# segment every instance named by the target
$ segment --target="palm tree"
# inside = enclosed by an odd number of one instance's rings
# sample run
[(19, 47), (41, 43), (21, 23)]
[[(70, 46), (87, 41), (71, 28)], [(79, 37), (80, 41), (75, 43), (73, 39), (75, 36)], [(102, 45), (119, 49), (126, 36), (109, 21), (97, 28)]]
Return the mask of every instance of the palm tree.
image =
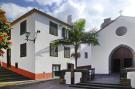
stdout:
[(85, 32), (84, 28), (85, 26), (85, 19), (80, 19), (74, 23), (72, 27), (72, 28), (69, 29), (68, 32), (69, 37), (64, 39), (59, 39), (52, 41), (52, 44), (54, 44), (54, 46), (63, 45), (73, 45), (74, 46), (74, 50), (75, 54), (74, 52), (75, 64), (76, 69), (77, 67), (77, 62), (78, 56), (79, 52), (78, 54), (78, 49), (80, 46), (80, 44), (89, 44), (90, 45), (91, 44), (96, 45), (100, 44), (98, 43), (97, 34), (96, 33), (90, 32)]

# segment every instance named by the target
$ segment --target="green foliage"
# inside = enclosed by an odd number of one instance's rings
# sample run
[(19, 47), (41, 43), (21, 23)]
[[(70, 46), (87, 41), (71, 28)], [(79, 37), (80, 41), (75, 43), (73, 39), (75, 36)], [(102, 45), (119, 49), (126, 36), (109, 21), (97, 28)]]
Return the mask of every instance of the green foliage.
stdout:
[(6, 49), (10, 48), (11, 43), (10, 38), (11, 38), (10, 35), (10, 28), (9, 23), (5, 22), (1, 20), (0, 21), (0, 56), (3, 56), (4, 52), (3, 50)]
[(52, 43), (57, 46), (60, 45), (72, 45), (75, 47), (75, 51), (74, 55), (75, 53), (75, 58), (76, 64), (75, 64), (77, 68), (77, 57), (78, 59), (77, 55), (78, 53), (77, 52), (80, 45), (80, 44), (84, 43), (82, 44), (89, 44), (90, 45), (91, 44), (96, 45), (100, 44), (98, 43), (97, 34), (98, 33), (89, 32), (85, 32), (84, 27), (85, 29), (85, 19), (80, 19), (74, 23), (72, 28), (68, 30), (69, 32), (69, 37), (65, 39), (58, 39), (53, 41)]

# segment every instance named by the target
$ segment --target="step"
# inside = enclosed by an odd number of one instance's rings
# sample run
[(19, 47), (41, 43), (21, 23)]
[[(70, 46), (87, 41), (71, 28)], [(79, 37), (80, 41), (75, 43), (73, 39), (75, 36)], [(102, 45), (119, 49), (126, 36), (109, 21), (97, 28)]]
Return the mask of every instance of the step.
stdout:
[(0, 70), (0, 72), (13, 72), (11, 70), (3, 69), (5, 70)]
[(6, 75), (0, 75), (0, 79), (2, 77), (9, 77), (18, 78), (22, 77), (23, 78), (28, 78), (21, 75), (15, 74), (8, 74)]
[(5, 82), (16, 81), (29, 80), (28, 78), (14, 78), (6, 79), (8, 78), (4, 79), (5, 78), (1, 79), (0, 78), (0, 82)]
[(28, 80), (30, 79), (23, 76), (13, 72), (11, 70), (5, 69), (0, 67), (0, 82), (6, 82), (13, 81), (17, 81)]
[(21, 76), (19, 75), (14, 73), (8, 74), (10, 73), (3, 75), (4, 74), (0, 74), (0, 77), (4, 77), (11, 76)]
[[(91, 82), (88, 81), (84, 83), (89, 84), (97, 84), (101, 85), (99, 84), (106, 85), (121, 85), (119, 86), (123, 85), (119, 83), (103, 83)], [(82, 83), (77, 83), (80, 84), (84, 84)]]
[(80, 83), (76, 85), (87, 86), (91, 86), (102, 87), (106, 88), (104, 87), (109, 88), (123, 88), (128, 89), (132, 87), (130, 86), (126, 86), (114, 84), (102, 84), (104, 83), (99, 84), (89, 83)]
[[(107, 87), (103, 88), (105, 87), (92, 86), (87, 86), (75, 85), (69, 85), (69, 87), (81, 88), (92, 89), (117, 89), (115, 88), (105, 88)], [(127, 89), (127, 88), (126, 87), (126, 89)]]
[(11, 77), (16, 78), (20, 77), (18, 78), (22, 77), (27, 78), (25, 77), (20, 75), (14, 74), (9, 74), (7, 75), (0, 75), (0, 78), (7, 77)]
[(13, 72), (0, 72), (0, 75), (4, 75), (11, 74), (16, 74)]
[(0, 74), (14, 74), (14, 72), (0, 72)]

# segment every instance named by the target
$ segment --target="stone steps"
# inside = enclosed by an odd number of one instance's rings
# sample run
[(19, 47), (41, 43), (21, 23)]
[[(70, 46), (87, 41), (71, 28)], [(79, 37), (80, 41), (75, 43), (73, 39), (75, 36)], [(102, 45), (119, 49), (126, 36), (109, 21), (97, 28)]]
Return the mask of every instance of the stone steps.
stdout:
[(95, 89), (132, 89), (131, 86), (127, 86), (119, 84), (113, 84), (99, 83), (91, 83), (85, 82), (87, 83), (79, 83), (74, 85), (70, 85), (70, 87), (84, 88)]
[(23, 76), (13, 72), (7, 69), (5, 69), (1, 67), (0, 68), (0, 82), (4, 82), (15, 81), (28, 80), (30, 79)]

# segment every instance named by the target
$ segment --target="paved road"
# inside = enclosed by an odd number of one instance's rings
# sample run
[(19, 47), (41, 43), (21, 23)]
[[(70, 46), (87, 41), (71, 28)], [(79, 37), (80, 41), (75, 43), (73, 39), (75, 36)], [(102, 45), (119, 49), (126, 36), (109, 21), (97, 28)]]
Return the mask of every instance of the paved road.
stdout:
[[(59, 84), (59, 81), (57, 80), (49, 80), (51, 81), (46, 81), (38, 83), (30, 84), (23, 85), (13, 86), (1, 87), (0, 89), (79, 89), (77, 88), (68, 87), (68, 85)], [(78, 88), (81, 89), (83, 88)]]

